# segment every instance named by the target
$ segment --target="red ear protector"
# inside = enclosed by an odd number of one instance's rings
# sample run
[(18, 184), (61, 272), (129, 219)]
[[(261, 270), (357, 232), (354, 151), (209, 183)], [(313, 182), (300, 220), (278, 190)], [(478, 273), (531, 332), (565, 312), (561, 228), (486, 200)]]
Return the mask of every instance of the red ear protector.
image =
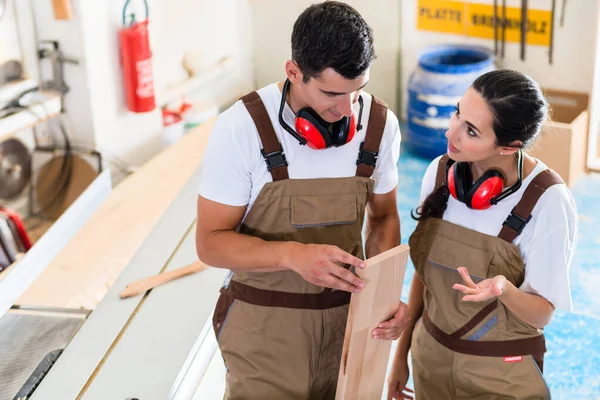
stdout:
[(518, 178), (515, 184), (503, 191), (506, 182), (504, 176), (500, 171), (492, 169), (487, 171), (474, 183), (469, 163), (463, 162), (452, 163), (449, 167), (447, 173), (447, 185), (450, 192), (455, 199), (466, 204), (469, 208), (477, 210), (485, 210), (496, 204), (501, 200), (518, 191), (522, 183), (523, 165), (523, 158), (522, 151), (518, 150)]
[(357, 125), (354, 111), (351, 117), (344, 117), (340, 120), (334, 123), (329, 123), (324, 120), (312, 109), (307, 107), (301, 109), (296, 113), (295, 120), (295, 130), (290, 127), (283, 119), (283, 114), (286, 98), (290, 83), (289, 79), (285, 79), (279, 112), (279, 121), (283, 128), (299, 141), (300, 145), (307, 145), (314, 149), (324, 149), (332, 147), (338, 147), (350, 142), (353, 138), (356, 132), (362, 128), (361, 122), (363, 109), (363, 99), (359, 96), (360, 111)]

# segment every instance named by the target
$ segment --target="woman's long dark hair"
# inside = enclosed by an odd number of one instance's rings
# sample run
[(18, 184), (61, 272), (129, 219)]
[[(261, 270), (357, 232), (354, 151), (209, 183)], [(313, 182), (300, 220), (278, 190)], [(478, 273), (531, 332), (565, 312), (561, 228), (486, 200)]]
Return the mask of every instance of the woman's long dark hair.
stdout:
[[(523, 144), (522, 148), (527, 148), (536, 140), (549, 113), (549, 106), (538, 84), (528, 76), (517, 71), (506, 69), (492, 71), (482, 75), (475, 80), (471, 87), (481, 95), (486, 102), (494, 117), (493, 126), (497, 145), (510, 147), (515, 141), (519, 141)], [(434, 190), (417, 210), (416, 215), (411, 211), (411, 216), (418, 221), (422, 221), (430, 217), (441, 217), (445, 209), (449, 191), (446, 185), (441, 185)]]

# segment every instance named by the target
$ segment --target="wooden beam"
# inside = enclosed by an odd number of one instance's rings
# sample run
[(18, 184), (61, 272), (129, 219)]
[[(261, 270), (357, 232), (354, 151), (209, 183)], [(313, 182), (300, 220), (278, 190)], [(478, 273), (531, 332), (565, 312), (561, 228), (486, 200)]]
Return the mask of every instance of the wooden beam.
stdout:
[(55, 20), (71, 20), (73, 17), (72, 0), (52, 0), (54, 12)]
[(155, 228), (171, 204), (191, 178), (199, 166), (215, 119), (214, 119), (188, 132), (182, 139), (159, 154), (115, 187), (107, 199), (73, 237), (28, 289), (18, 300), (16, 304), (74, 308), (94, 309)]
[(367, 282), (366, 286), (359, 294), (352, 294), (336, 394), (336, 400), (381, 399), (391, 346), (391, 341), (372, 338), (371, 333), (380, 323), (392, 317), (395, 313), (399, 304), (409, 250), (409, 246), (401, 245), (368, 260), (366, 269), (356, 271), (357, 275)]

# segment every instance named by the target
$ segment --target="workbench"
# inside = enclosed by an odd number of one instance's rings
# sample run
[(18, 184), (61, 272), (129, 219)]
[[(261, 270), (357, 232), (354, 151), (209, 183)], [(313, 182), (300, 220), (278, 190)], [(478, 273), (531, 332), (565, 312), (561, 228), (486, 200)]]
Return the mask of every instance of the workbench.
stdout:
[[(211, 323), (212, 313), (223, 281), (228, 271), (213, 268), (161, 285), (144, 294), (122, 300), (118, 294), (131, 282), (151, 275), (185, 266), (196, 260), (195, 241), (196, 199), (201, 177), (201, 160), (214, 120), (193, 130), (117, 186), (9, 310), (0, 320), (23, 318), (21, 314), (43, 314), (45, 320), (62, 317), (69, 322), (69, 329), (61, 331), (61, 341), (54, 341), (53, 346), (65, 347), (30, 398), (37, 399), (192, 399), (208, 398), (205, 393), (223, 392), (221, 387), (207, 386), (205, 375), (208, 369), (222, 377), (224, 373)], [(19, 264), (10, 273), (18, 273)]]
[(143, 295), (123, 300), (118, 295), (128, 283), (163, 270), (171, 270), (188, 264), (197, 259), (194, 240), (197, 185), (200, 171), (197, 171), (176, 198), (146, 240), (71, 341), (34, 394), (33, 399), (178, 399), (191, 398), (206, 368), (216, 351), (216, 341), (212, 330), (211, 315), (227, 271), (213, 268), (160, 286)]

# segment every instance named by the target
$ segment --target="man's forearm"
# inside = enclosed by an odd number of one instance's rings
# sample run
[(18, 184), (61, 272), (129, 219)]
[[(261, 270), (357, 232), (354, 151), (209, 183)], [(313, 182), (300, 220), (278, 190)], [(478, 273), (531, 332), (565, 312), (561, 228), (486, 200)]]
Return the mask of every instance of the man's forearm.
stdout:
[(371, 218), (367, 219), (365, 251), (367, 259), (373, 257), (400, 244), (400, 220), (398, 214), (393, 214), (379, 219)]
[(248, 235), (241, 234), (235, 231), (223, 231), (213, 232), (197, 240), (197, 252), (200, 260), (207, 264), (217, 268), (224, 268), (234, 270), (241, 270), (255, 272), (268, 272), (281, 271), (287, 269), (284, 264), (286, 248), (300, 244), (292, 242), (266, 241), (262, 239)]

